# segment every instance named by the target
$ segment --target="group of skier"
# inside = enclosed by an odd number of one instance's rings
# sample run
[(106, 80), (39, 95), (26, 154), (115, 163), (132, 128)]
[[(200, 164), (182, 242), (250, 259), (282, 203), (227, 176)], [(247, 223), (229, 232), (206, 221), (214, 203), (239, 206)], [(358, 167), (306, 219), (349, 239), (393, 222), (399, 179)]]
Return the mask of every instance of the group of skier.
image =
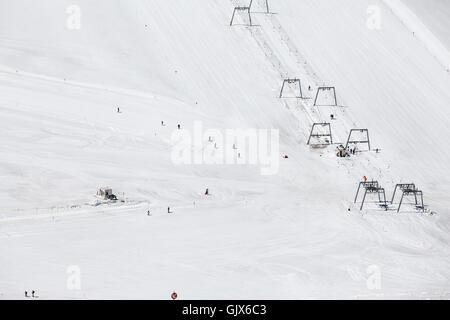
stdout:
[[(32, 299), (33, 298), (37, 297), (34, 290), (32, 290), (31, 295)], [(29, 296), (27, 291), (24, 292), (26, 298), (27, 297), (31, 297)]]
[(357, 149), (356, 145), (354, 145), (351, 147), (345, 147), (341, 144), (336, 148), (337, 154), (336, 152), (337, 157), (350, 157), (351, 155), (355, 155), (357, 151), (355, 150)]
[[(120, 107), (117, 107), (117, 113), (121, 113)], [(181, 128), (181, 124), (178, 124), (177, 127), (179, 131)], [(161, 126), (165, 126), (165, 125), (164, 121), (161, 121)]]
[[(206, 188), (204, 195), (208, 196), (210, 195), (209, 190), (209, 188)], [(173, 213), (170, 208), (169, 206), (167, 209), (167, 213)], [(147, 216), (151, 216), (151, 213), (149, 208), (147, 211)], [(195, 206), (195, 201), (194, 204)]]

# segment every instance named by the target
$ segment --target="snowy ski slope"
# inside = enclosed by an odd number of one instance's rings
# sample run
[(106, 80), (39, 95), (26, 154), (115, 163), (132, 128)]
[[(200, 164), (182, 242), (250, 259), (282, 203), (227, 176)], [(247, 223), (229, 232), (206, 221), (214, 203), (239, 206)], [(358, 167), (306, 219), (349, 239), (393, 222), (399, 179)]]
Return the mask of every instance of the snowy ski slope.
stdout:
[[(428, 9), (427, 1), (309, 0), (269, 1), (272, 14), (263, 14), (263, 1), (254, 1), (253, 27), (244, 26), (239, 15), (237, 25), (229, 26), (233, 6), (248, 4), (242, 0), (96, 0), (58, 1), (4, 0), (0, 6), (0, 299), (22, 298), (24, 290), (36, 290), (42, 299), (96, 299), (107, 298), (168, 299), (175, 290), (181, 299), (242, 298), (300, 299), (323, 298), (367, 299), (450, 298), (450, 218), (450, 153), (446, 147), (450, 120), (450, 75), (447, 70), (448, 34), (437, 26), (448, 25), (448, 16)], [(279, 169), (277, 175), (261, 176), (259, 167), (248, 165), (175, 165), (171, 160), (171, 136), (178, 124), (191, 131), (196, 120), (202, 122), (204, 129), (251, 128), (280, 130)], [(414, 182), (423, 190), (428, 210), (421, 214), (408, 203), (400, 213), (380, 209), (371, 198), (362, 213), (353, 201), (357, 186), (363, 176), (380, 181), (390, 198), (396, 183)], [(328, 121), (331, 113), (337, 117), (332, 121), (334, 141), (344, 143), (351, 128), (369, 128), (373, 148), (381, 148), (381, 153), (366, 152), (344, 159), (335, 157), (334, 146), (314, 151), (306, 145), (312, 122)], [(339, 107), (312, 107), (316, 87), (324, 85), (336, 87)], [(278, 99), (283, 78), (300, 77), (306, 99)], [(94, 207), (96, 189), (109, 184), (125, 202)], [(81, 30), (67, 29), (67, 7), (75, 4), (81, 9)], [(68, 266), (77, 266), (81, 272), (81, 290), (68, 290)], [(380, 30), (367, 28), (367, 7), (375, 5), (380, 9)], [(375, 274), (381, 279), (376, 289), (366, 284)], [(212, 195), (204, 197), (205, 187)]]

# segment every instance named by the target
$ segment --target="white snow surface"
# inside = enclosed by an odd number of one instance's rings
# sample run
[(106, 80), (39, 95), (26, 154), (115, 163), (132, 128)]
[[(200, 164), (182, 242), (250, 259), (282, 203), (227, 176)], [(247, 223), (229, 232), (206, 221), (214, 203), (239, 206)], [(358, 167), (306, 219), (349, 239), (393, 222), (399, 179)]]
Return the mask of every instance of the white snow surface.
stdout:
[[(272, 14), (264, 14), (263, 1), (254, 1), (253, 26), (229, 25), (233, 6), (245, 5), (247, 1), (223, 0), (58, 0), (1, 0), (0, 11), (0, 299), (21, 299), (25, 290), (36, 290), (41, 299), (168, 299), (175, 290), (181, 299), (323, 299), (448, 299), (450, 295), (450, 153), (446, 146), (450, 131), (450, 74), (446, 69), (449, 38), (441, 24), (449, 24), (450, 3), (442, 0), (444, 10), (429, 10), (429, 1), (333, 0), (289, 0), (269, 1)], [(171, 136), (178, 124), (189, 130), (200, 120), (205, 128), (251, 128), (280, 130), (279, 173), (263, 176), (258, 167), (250, 165), (175, 165), (171, 160)], [(380, 181), (389, 199), (396, 183), (414, 182), (424, 193), (426, 213), (416, 211), (409, 198), (401, 212), (381, 210), (370, 196), (363, 212), (353, 202), (358, 183), (363, 176)], [(332, 123), (335, 142), (345, 142), (350, 128), (369, 128), (372, 146), (382, 152), (364, 152), (345, 159), (335, 157), (334, 146), (316, 151), (305, 145), (312, 123), (326, 121), (331, 113), (337, 116)], [(304, 95), (313, 98), (317, 85), (336, 86), (339, 107), (312, 107), (312, 99), (278, 99), (283, 78), (300, 77)], [(93, 206), (98, 188), (109, 185), (125, 202)], [(66, 25), (68, 6), (76, 4), (81, 10), (81, 30), (69, 30)], [(381, 9), (381, 29), (367, 29), (367, 7), (374, 5)], [(81, 290), (70, 290), (69, 266), (80, 267)], [(379, 275), (379, 288), (369, 285)], [(206, 187), (212, 195), (203, 195)]]

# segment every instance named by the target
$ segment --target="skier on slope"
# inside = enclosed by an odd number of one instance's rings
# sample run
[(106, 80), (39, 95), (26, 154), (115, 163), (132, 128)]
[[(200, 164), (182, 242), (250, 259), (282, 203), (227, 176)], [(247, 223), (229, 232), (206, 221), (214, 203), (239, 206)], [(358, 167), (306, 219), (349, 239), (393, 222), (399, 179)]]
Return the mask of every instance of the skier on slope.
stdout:
[(336, 150), (337, 150), (337, 157), (343, 157), (345, 156), (344, 151), (345, 149), (343, 145), (342, 144), (338, 146)]
[(206, 188), (205, 195), (209, 195), (209, 190), (210, 189)]

